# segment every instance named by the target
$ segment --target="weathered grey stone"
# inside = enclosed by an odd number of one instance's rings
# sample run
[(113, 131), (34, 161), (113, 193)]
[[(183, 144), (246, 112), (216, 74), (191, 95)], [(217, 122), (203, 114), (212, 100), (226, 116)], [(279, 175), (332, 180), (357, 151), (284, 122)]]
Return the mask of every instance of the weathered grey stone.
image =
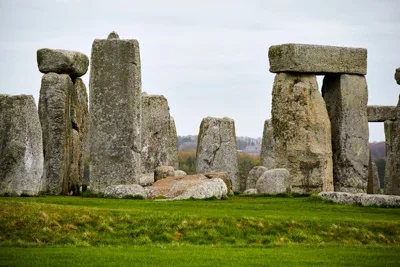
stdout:
[(171, 166), (158, 166), (160, 167), (156, 167), (154, 173), (154, 180), (157, 181), (165, 178), (171, 176), (175, 176), (175, 171), (173, 167)]
[(321, 196), (323, 198), (330, 200), (336, 203), (346, 204), (347, 205), (351, 205), (360, 204), (361, 202), (361, 196), (364, 194), (360, 193), (356, 193), (356, 194), (344, 192), (322, 192), (317, 195)]
[(145, 173), (140, 175), (138, 184), (142, 186), (147, 186), (152, 185), (155, 181), (154, 176), (154, 172), (149, 172), (151, 173)]
[(394, 207), (400, 207), (400, 196), (395, 196), (375, 194), (372, 195), (363, 193), (357, 193), (355, 194), (343, 192), (322, 192), (318, 194), (321, 197), (332, 201), (338, 203), (350, 205), (357, 205), (361, 204), (363, 206), (370, 206), (375, 205), (373, 206)]
[(334, 187), (334, 191), (358, 193), (366, 192), (368, 173), (369, 150), (368, 143), (369, 137), (367, 107), (368, 95), (367, 84), (364, 76), (356, 75), (326, 75), (324, 79), (322, 90), (331, 123), (332, 133), (333, 165)]
[(74, 90), (71, 99), (71, 112), (72, 128), (78, 131), (80, 143), (79, 150), (74, 151), (74, 153), (79, 153), (80, 155), (78, 163), (80, 172), (79, 182), (82, 184), (88, 185), (88, 181), (84, 181), (84, 171), (85, 163), (88, 167), (88, 162), (87, 158), (90, 157), (88, 149), (88, 126), (89, 122), (88, 107), (88, 97), (86, 87), (81, 78), (74, 79)]
[(196, 173), (221, 172), (228, 172), (231, 180), (233, 192), (240, 192), (240, 183), (238, 175), (237, 150), (234, 120), (227, 118), (216, 118), (208, 117), (203, 119), (200, 126), (196, 156)]
[(263, 135), (262, 142), (261, 151), (260, 155), (261, 165), (269, 169), (275, 168), (275, 156), (274, 152), (275, 148), (275, 142), (273, 134), (272, 120), (265, 120), (264, 125)]
[(109, 40), (112, 39), (119, 39), (119, 35), (114, 31), (109, 34), (107, 39)]
[(167, 147), (167, 161), (168, 165), (174, 167), (175, 169), (179, 169), (179, 163), (178, 154), (179, 156), (178, 147), (178, 139), (176, 127), (174, 119), (171, 115), (170, 117), (169, 132), (169, 143)]
[(269, 169), (263, 166), (254, 166), (250, 171), (247, 178), (246, 189), (255, 188), (257, 180), (261, 177), (264, 172), (268, 170)]
[(316, 73), (315, 74), (335, 73), (358, 74), (365, 75), (367, 72), (367, 49), (361, 48), (338, 47), (332, 46), (313, 45), (303, 44), (283, 44), (269, 47), (269, 52), (270, 72), (276, 73), (285, 72)]
[(253, 188), (249, 188), (251, 189), (247, 189), (242, 193), (245, 195), (253, 195), (257, 194), (257, 189)]
[(145, 198), (147, 198), (147, 194), (144, 188), (141, 186), (137, 184), (127, 184), (125, 185), (116, 185), (108, 186), (104, 191), (104, 196), (107, 197), (117, 198), (132, 197), (139, 196)]
[(384, 123), (386, 144), (386, 160), (385, 175), (384, 182), (385, 180), (384, 190), (385, 194), (390, 195), (400, 195), (400, 120), (395, 121), (387, 121)]
[(215, 197), (219, 200), (227, 195), (227, 188), (223, 180), (219, 178), (214, 178), (210, 179), (202, 175), (188, 175), (186, 176), (172, 177), (168, 177), (164, 179), (157, 181), (150, 187), (146, 187), (147, 194), (149, 198), (155, 198), (158, 196), (162, 196), (173, 200), (194, 198), (199, 199)]
[(174, 175), (175, 176), (183, 176), (188, 174), (184, 171), (180, 170), (175, 170)]
[(287, 169), (271, 169), (273, 170), (269, 170), (265, 171), (257, 181), (256, 185), (256, 189), (258, 194), (276, 194), (289, 192), (291, 191), (287, 189), (290, 188), (290, 173)]
[(395, 73), (394, 77), (398, 85), (400, 85), (400, 68), (397, 68), (395, 72)]
[(387, 120), (396, 120), (396, 106), (367, 106), (368, 123), (369, 122), (383, 122)]
[(70, 97), (71, 93), (75, 88), (69, 76), (65, 74), (48, 73), (43, 75), (41, 85), (39, 101), (39, 116), (42, 128), (44, 157), (43, 183), (43, 189), (47, 194), (57, 195), (61, 193), (65, 194), (69, 192), (69, 186), (68, 181), (69, 177), (70, 157), (71, 126), (70, 109)]
[(325, 103), (319, 92), (315, 75), (281, 73), (276, 75), (273, 89), (272, 108), (272, 121), (275, 140), (275, 164), (277, 168), (285, 168), (289, 170), (291, 176), (290, 183), (292, 193), (311, 193), (330, 190), (333, 190), (332, 182), (332, 162), (330, 121), (326, 109)]
[(84, 54), (76, 51), (63, 50), (59, 49), (52, 49), (45, 48), (37, 50), (37, 60), (39, 71), (43, 73), (48, 73), (52, 72), (60, 74), (67, 74), (73, 77), (78, 77), (82, 76), (86, 73), (88, 69), (89, 61), (88, 57)]
[[(142, 95), (142, 128), (141, 132), (142, 144), (142, 164), (144, 169), (143, 172), (149, 172), (154, 171), (155, 168), (159, 166), (172, 166), (178, 169), (178, 162), (177, 139), (175, 125), (173, 119), (171, 121), (167, 99), (161, 95)], [(171, 132), (175, 132), (175, 137), (171, 136)]]
[(370, 194), (380, 194), (380, 183), (379, 178), (378, 169), (376, 165), (372, 160), (371, 153), (370, 155), (368, 171), (368, 176), (367, 193)]
[(90, 154), (90, 187), (93, 192), (101, 192), (110, 185), (127, 184), (137, 183), (141, 173), (141, 71), (139, 45), (136, 40), (104, 39), (96, 39), (92, 47), (89, 104), (90, 110), (89, 114), (90, 120), (89, 130)]
[(22, 194), (31, 195), (37, 195), (41, 189), (42, 184), (43, 162), (42, 132), (36, 106), (32, 95), (24, 95), (12, 96), (0, 94), (0, 191), (0, 195), (4, 195), (17, 196)]
[(234, 193), (232, 189), (232, 184), (230, 178), (230, 176), (228, 172), (213, 172), (211, 173), (207, 173), (203, 174), (208, 178), (210, 179), (214, 178), (218, 178), (222, 179), (225, 183), (227, 187), (228, 193), (228, 195), (233, 195)]

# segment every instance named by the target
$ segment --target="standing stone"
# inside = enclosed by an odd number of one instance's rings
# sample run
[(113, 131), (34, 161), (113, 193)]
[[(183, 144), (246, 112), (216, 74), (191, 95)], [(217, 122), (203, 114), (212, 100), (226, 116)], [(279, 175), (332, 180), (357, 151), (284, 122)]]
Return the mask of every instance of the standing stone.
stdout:
[(109, 185), (128, 184), (133, 184), (138, 182), (141, 172), (141, 71), (139, 45), (138, 40), (121, 40), (114, 34), (110, 35), (109, 39), (95, 39), (92, 48), (90, 82), (90, 110), (89, 114), (90, 120), (89, 132), (90, 148), (90, 183), (91, 189), (94, 193), (103, 192)]
[(89, 156), (88, 145), (88, 125), (89, 121), (88, 106), (88, 97), (86, 87), (81, 78), (77, 78), (74, 82), (74, 94), (76, 94), (76, 105), (72, 105), (72, 113), (71, 117), (72, 121), (72, 128), (77, 131), (78, 131), (80, 144), (79, 150), (74, 151), (80, 154), (78, 163), (79, 167), (79, 182), (85, 185), (88, 185), (88, 181), (85, 181), (84, 176), (84, 172), (85, 164), (88, 168), (88, 162), (86, 162)]
[(275, 164), (277, 168), (285, 168), (289, 170), (291, 176), (289, 183), (292, 193), (310, 193), (333, 190), (332, 181), (332, 160), (330, 123), (325, 104), (323, 99), (318, 90), (316, 75), (280, 73), (276, 75), (273, 88), (272, 111), (273, 136), (275, 137)]
[(370, 155), (368, 173), (368, 178), (367, 193), (370, 194), (380, 194), (380, 184), (378, 170), (377, 166), (372, 160), (371, 153)]
[(263, 174), (265, 172), (269, 169), (263, 166), (254, 166), (250, 171), (247, 178), (246, 189), (254, 189), (256, 186), (257, 181)]
[(168, 165), (174, 167), (175, 171), (179, 169), (179, 163), (178, 154), (179, 156), (178, 147), (178, 139), (176, 127), (174, 119), (171, 115), (170, 117), (169, 130), (169, 144), (167, 147), (167, 159)]
[(74, 88), (71, 78), (65, 74), (48, 73), (43, 75), (40, 92), (39, 105), (39, 115), (42, 128), (43, 139), (44, 165), (43, 175), (44, 181), (43, 189), (47, 194), (57, 195), (61, 193), (66, 193), (69, 191), (68, 184), (70, 161), (70, 150), (71, 126), (69, 98)]
[[(175, 126), (172, 118), (173, 125), (171, 125), (171, 118), (169, 112), (169, 108), (167, 100), (163, 95), (152, 95), (142, 94), (142, 136), (141, 134), (142, 141), (142, 157), (143, 173), (153, 172), (157, 166), (172, 166), (178, 170), (177, 161), (177, 150), (175, 158), (172, 154), (173, 139), (171, 131), (175, 131), (175, 139), (177, 138)], [(171, 165), (172, 162), (175, 166)]]
[(395, 73), (394, 77), (398, 85), (400, 85), (400, 68), (397, 68), (395, 72)]
[(230, 178), (232, 183), (232, 188), (234, 192), (239, 192), (240, 188), (240, 183), (238, 173), (237, 150), (236, 138), (234, 121), (229, 118), (217, 118), (207, 117), (202, 120), (200, 127), (198, 138), (198, 144), (196, 154), (196, 173), (223, 172), (228, 172)]
[(384, 123), (386, 144), (386, 159), (385, 176), (384, 180), (385, 184), (384, 186), (385, 190), (385, 194), (390, 195), (400, 195), (400, 120), (395, 121), (387, 121)]
[(32, 95), (9, 96), (0, 94), (0, 185), (0, 195), (19, 195), (23, 194), (30, 195), (37, 195), (41, 189), (41, 182), (43, 170), (43, 159), (42, 136), (41, 128), (36, 106)]
[(329, 116), (331, 123), (332, 135), (334, 190), (341, 192), (360, 193), (366, 191), (368, 175), (369, 155), (368, 141), (369, 137), (367, 107), (368, 95), (367, 84), (364, 76), (356, 75), (332, 75), (325, 75), (323, 83), (322, 93), (326, 103)]
[(262, 142), (261, 153), (260, 155), (261, 165), (269, 169), (271, 169), (275, 168), (275, 157), (274, 152), (275, 142), (273, 134), (272, 120), (265, 120), (264, 125), (263, 135)]

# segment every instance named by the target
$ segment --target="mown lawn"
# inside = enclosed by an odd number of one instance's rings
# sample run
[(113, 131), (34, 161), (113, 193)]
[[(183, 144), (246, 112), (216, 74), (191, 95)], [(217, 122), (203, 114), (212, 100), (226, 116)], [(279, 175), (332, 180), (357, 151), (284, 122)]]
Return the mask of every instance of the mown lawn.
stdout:
[(293, 198), (263, 197), (236, 197), (218, 201), (158, 201), (71, 197), (0, 198), (0, 266), (244, 266), (400, 266), (400, 209), (338, 205), (326, 202), (314, 196)]

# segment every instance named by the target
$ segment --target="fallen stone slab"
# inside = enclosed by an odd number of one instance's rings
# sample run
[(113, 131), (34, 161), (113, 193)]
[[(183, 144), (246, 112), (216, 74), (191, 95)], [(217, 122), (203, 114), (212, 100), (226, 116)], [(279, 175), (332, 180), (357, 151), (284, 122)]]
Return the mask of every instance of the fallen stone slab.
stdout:
[(318, 194), (318, 195), (325, 199), (327, 199), (337, 203), (349, 205), (354, 205), (371, 206), (394, 207), (400, 207), (400, 196), (388, 195), (372, 194), (358, 193), (354, 194), (345, 192), (322, 192)]
[(250, 189), (246, 189), (243, 193), (245, 195), (253, 195), (257, 194), (257, 189), (253, 188), (248, 188)]
[(200, 199), (215, 197), (219, 199), (226, 197), (228, 190), (225, 183), (222, 179), (218, 178), (213, 178), (209, 179), (204, 175), (185, 175), (187, 176), (170, 177), (160, 180), (156, 182), (151, 186), (146, 188), (148, 198), (153, 199), (161, 196), (167, 199), (179, 200), (180, 199), (187, 199), (191, 198)]
[(266, 167), (262, 166), (254, 166), (250, 171), (247, 178), (246, 189), (246, 190), (248, 189), (255, 188), (256, 186), (257, 181), (263, 174), (265, 172), (268, 170)]
[(367, 108), (368, 122), (383, 122), (389, 120), (393, 121), (396, 120), (396, 106), (368, 106)]
[(210, 179), (215, 178), (219, 178), (223, 180), (227, 187), (228, 191), (228, 195), (233, 195), (234, 193), (232, 189), (232, 185), (229, 174), (228, 172), (213, 172), (211, 173), (205, 173), (204, 175), (208, 178)]
[(127, 185), (113, 185), (106, 188), (104, 192), (104, 196), (106, 197), (117, 198), (132, 197), (136, 197), (138, 196), (143, 198), (147, 198), (147, 194), (145, 189), (141, 186), (136, 184), (131, 184)]
[(67, 74), (73, 77), (78, 77), (82, 76), (87, 72), (89, 64), (89, 60), (87, 56), (81, 52), (65, 50), (57, 49), (42, 48), (37, 51), (37, 60), (39, 71), (46, 74), (52, 72), (60, 74)]
[(0, 94), (0, 191), (0, 195), (17, 196), (22, 194), (31, 195), (37, 195), (41, 190), (42, 185), (43, 159), (42, 132), (36, 105), (32, 95), (21, 95), (13, 96)]
[(366, 75), (367, 71), (367, 49), (359, 48), (341, 47), (290, 43), (288, 44), (277, 45), (269, 47), (269, 52), (270, 72), (274, 73), (287, 72), (313, 73), (318, 74), (333, 73), (356, 74)]
[(175, 176), (175, 171), (173, 167), (171, 166), (160, 166), (156, 168), (155, 167), (154, 176), (154, 180), (157, 181), (165, 178), (171, 176)]

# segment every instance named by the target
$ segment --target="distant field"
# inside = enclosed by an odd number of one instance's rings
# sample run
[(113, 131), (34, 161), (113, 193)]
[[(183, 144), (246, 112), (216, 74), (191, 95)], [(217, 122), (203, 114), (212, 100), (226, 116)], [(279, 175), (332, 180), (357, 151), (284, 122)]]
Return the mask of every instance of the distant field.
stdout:
[(0, 266), (172, 266), (313, 266), (396, 266), (400, 260), (400, 209), (351, 206), (346, 206), (325, 202), (315, 196), (291, 198), (267, 197), (235, 197), (219, 201), (179, 201), (169, 202), (142, 200), (66, 197), (0, 198)]

